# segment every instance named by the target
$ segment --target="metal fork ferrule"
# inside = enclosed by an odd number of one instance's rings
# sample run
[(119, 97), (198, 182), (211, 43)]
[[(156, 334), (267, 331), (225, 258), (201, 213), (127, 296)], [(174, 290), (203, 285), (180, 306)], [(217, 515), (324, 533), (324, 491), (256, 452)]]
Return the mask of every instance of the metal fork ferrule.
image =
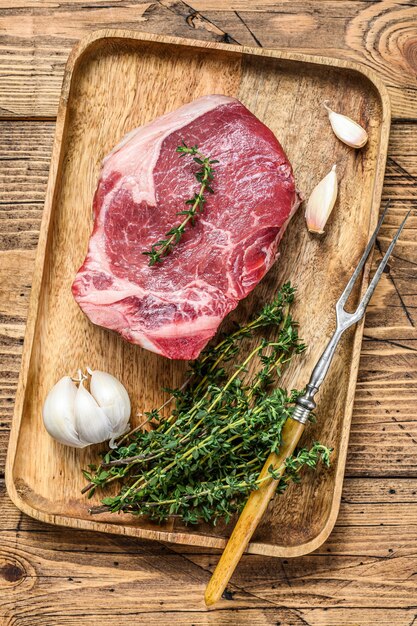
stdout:
[(297, 405), (294, 410), (291, 416), (291, 420), (292, 419), (301, 423), (301, 424), (305, 424), (308, 422), (311, 411), (308, 409), (301, 406)]
[(318, 388), (310, 383), (306, 386), (306, 392), (296, 400), (296, 406), (293, 413), (291, 417), (295, 420), (303, 424), (307, 423), (307, 422), (312, 411), (316, 408), (316, 404), (313, 398), (317, 392)]

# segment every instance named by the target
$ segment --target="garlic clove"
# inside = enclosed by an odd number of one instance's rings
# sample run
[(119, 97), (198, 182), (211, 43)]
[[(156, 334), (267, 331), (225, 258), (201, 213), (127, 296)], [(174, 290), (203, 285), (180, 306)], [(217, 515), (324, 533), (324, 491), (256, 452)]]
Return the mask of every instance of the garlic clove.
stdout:
[(78, 448), (86, 447), (88, 444), (78, 437), (75, 425), (75, 415), (74, 410), (75, 398), (77, 394), (77, 387), (69, 376), (63, 376), (54, 386), (50, 391), (47, 396), (43, 406), (42, 412), (44, 424), (46, 429), (51, 436), (62, 444)]
[(343, 142), (349, 146), (355, 148), (361, 148), (368, 142), (368, 135), (364, 128), (347, 116), (335, 112), (324, 102), (324, 107), (326, 108), (332, 128), (336, 136)]
[(112, 437), (112, 427), (109, 419), (103, 409), (97, 403), (93, 397), (84, 387), (84, 381), (81, 381), (76, 394), (74, 403), (75, 425), (77, 431), (80, 438), (92, 444), (104, 442)]
[(128, 393), (122, 383), (111, 374), (96, 370), (91, 372), (90, 391), (98, 404), (106, 414), (112, 426), (112, 437), (116, 438), (124, 434), (129, 426), (129, 420), (131, 412), (131, 405)]
[(333, 209), (337, 197), (338, 189), (338, 185), (336, 171), (336, 165), (333, 165), (331, 170), (316, 186), (313, 190), (308, 200), (305, 214), (308, 230), (313, 233), (322, 234), (327, 221)]

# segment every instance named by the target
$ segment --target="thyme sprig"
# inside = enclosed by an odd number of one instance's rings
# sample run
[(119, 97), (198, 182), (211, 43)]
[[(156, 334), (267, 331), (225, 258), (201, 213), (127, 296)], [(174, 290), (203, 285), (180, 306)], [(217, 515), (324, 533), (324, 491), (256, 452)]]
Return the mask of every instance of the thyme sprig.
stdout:
[[(215, 523), (218, 518), (224, 518), (227, 524), (233, 514), (241, 511), (250, 492), (258, 488), (269, 476), (259, 478), (260, 468), (256, 469), (251, 471), (236, 471), (228, 476), (214, 481), (202, 482), (194, 487), (179, 484), (173, 492), (170, 499), (159, 498), (141, 501), (139, 507), (136, 503), (130, 506), (125, 506), (123, 511), (134, 514), (147, 515), (152, 519), (161, 522), (166, 520), (168, 516), (178, 516), (188, 523), (197, 523), (201, 521), (210, 521)], [(285, 474), (281, 477), (276, 476), (279, 481), (277, 489), (277, 494), (283, 494), (291, 482), (300, 483), (300, 471), (305, 467), (315, 469), (320, 462), (329, 467), (331, 450), (315, 441), (310, 449), (304, 448), (300, 449), (285, 460)], [(114, 498), (103, 498), (103, 505), (92, 508), (91, 513), (96, 514), (112, 511), (119, 511)], [(274, 478), (278, 469), (270, 467), (270, 474)], [(254, 462), (247, 464), (247, 468)]]
[(175, 152), (179, 153), (180, 158), (189, 155), (193, 156), (193, 161), (201, 167), (194, 174), (195, 178), (200, 184), (199, 190), (194, 193), (193, 197), (185, 201), (188, 208), (177, 212), (175, 215), (184, 216), (182, 222), (168, 230), (164, 238), (151, 245), (151, 250), (141, 253), (149, 257), (149, 266), (153, 266), (158, 263), (161, 263), (164, 259), (180, 241), (188, 224), (194, 226), (197, 214), (203, 212), (206, 201), (205, 193), (214, 193), (212, 186), (215, 171), (212, 166), (219, 161), (205, 156), (199, 151), (197, 145), (189, 147), (183, 141), (183, 145), (177, 147)]
[[(241, 509), (250, 491), (259, 487), (259, 473), (269, 453), (280, 448), (282, 426), (291, 414), (298, 391), (287, 392), (276, 385), (284, 367), (305, 348), (298, 336), (297, 326), (289, 312), (295, 291), (288, 283), (279, 292), (273, 302), (265, 306), (255, 318), (203, 352), (201, 358), (192, 365), (187, 386), (171, 390), (175, 403), (168, 416), (157, 409), (147, 414), (157, 426), (151, 431), (134, 431), (120, 442), (117, 448), (104, 454), (102, 463), (83, 473), (89, 482), (85, 489), (90, 494), (116, 480), (122, 484), (118, 494), (103, 498), (101, 506), (92, 507), (91, 512), (127, 512), (162, 521), (171, 515), (179, 515), (186, 524), (204, 521), (216, 522), (219, 517), (227, 519)], [(316, 442), (310, 449), (299, 450), (286, 461), (286, 472), (279, 482), (279, 493), (292, 481), (298, 481), (302, 467), (316, 467), (320, 460), (327, 466), (331, 450)], [(244, 339), (251, 338), (252, 343), (260, 329), (266, 330), (269, 325), (276, 329), (271, 339), (271, 331), (245, 350)], [(270, 467), (271, 476), (278, 469)]]

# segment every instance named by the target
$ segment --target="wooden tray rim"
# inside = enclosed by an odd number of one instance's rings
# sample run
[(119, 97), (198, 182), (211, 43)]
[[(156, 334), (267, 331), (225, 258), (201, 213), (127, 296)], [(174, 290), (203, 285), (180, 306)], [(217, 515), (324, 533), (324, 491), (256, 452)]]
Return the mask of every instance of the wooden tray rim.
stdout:
[[(381, 198), (388, 146), (391, 116), (390, 100), (386, 86), (374, 71), (357, 63), (340, 59), (274, 49), (257, 48), (153, 34), (123, 29), (102, 29), (93, 32), (79, 41), (71, 51), (65, 68), (59, 104), (45, 201), (35, 262), (19, 378), (6, 463), (6, 488), (13, 503), (24, 513), (42, 522), (80, 529), (97, 531), (181, 544), (224, 549), (227, 539), (192, 532), (161, 531), (57, 515), (48, 514), (28, 504), (19, 493), (13, 479), (13, 469), (23, 412), (27, 380), (34, 339), (47, 245), (49, 237), (52, 213), (57, 187), (56, 182), (63, 161), (62, 145), (67, 123), (67, 107), (73, 74), (84, 56), (94, 44), (106, 40), (120, 39), (220, 50), (234, 54), (262, 56), (320, 66), (329, 66), (356, 72), (366, 77), (376, 90), (381, 101), (382, 117), (380, 128), (379, 146), (370, 214), (369, 233), (376, 225)], [(288, 558), (305, 555), (320, 547), (329, 536), (335, 524), (339, 510), (350, 428), (362, 340), (364, 320), (355, 329), (352, 347), (352, 362), (345, 404), (344, 424), (348, 426), (340, 441), (339, 462), (335, 477), (335, 483), (329, 516), (322, 529), (313, 539), (295, 546), (279, 546), (251, 541), (246, 552), (256, 554)], [(372, 259), (369, 259), (364, 270), (361, 291), (366, 287)]]

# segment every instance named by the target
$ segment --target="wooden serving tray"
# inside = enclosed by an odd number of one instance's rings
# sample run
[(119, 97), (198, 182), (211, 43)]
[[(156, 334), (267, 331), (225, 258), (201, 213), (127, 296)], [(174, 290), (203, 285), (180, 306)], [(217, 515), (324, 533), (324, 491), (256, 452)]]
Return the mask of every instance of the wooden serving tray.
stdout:
[[(79, 450), (67, 448), (50, 439), (42, 424), (41, 407), (48, 390), (62, 376), (88, 365), (111, 372), (125, 383), (133, 402), (133, 414), (159, 406), (165, 397), (160, 388), (180, 385), (187, 365), (182, 362), (173, 362), (129, 344), (110, 332), (91, 324), (76, 305), (69, 288), (84, 257), (92, 224), (91, 207), (102, 159), (127, 131), (200, 96), (217, 92), (236, 97), (275, 132), (293, 164), (298, 187), (306, 196), (336, 161), (340, 185), (339, 198), (324, 238), (313, 237), (306, 231), (302, 210), (294, 217), (280, 246), (282, 258), (232, 316), (241, 322), (270, 298), (281, 283), (289, 280), (299, 288), (295, 314), (308, 349), (287, 373), (283, 382), (290, 387), (303, 387), (335, 324), (334, 305), (376, 223), (381, 194), (390, 122), (389, 102), (385, 88), (370, 70), (342, 61), (265, 49), (256, 49), (121, 31), (102, 31), (89, 36), (72, 50), (64, 77), (51, 168), (34, 274), (23, 357), (7, 463), (7, 488), (12, 501), (24, 512), (42, 521), (74, 527), (202, 546), (223, 547), (232, 527), (202, 525), (188, 528), (174, 519), (160, 526), (126, 514), (90, 517), (86, 498), (79, 493), (85, 482), (80, 470), (96, 459), (100, 446)], [(338, 514), (363, 329), (361, 324), (344, 337), (318, 399), (317, 424), (308, 428), (303, 443), (318, 439), (334, 449), (332, 469), (306, 473), (302, 484), (292, 486), (284, 496), (276, 497), (249, 547), (248, 552), (288, 557), (309, 553), (328, 537)], [(369, 143), (361, 152), (349, 149), (334, 137), (322, 104), (324, 100), (362, 123), (369, 130)], [(368, 263), (363, 280), (364, 287), (370, 267)]]

